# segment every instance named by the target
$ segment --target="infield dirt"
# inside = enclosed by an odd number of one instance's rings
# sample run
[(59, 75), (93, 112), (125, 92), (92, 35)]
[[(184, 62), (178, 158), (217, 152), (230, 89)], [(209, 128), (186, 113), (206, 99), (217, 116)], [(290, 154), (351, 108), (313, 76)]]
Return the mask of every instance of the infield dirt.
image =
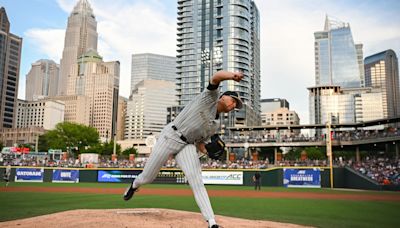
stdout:
[[(143, 228), (205, 228), (208, 226), (202, 217), (200, 213), (189, 212), (174, 210), (147, 208), (149, 209), (139, 208), (141, 209), (116, 209), (98, 210), (75, 210), (34, 217), (30, 218), (5, 222), (0, 223), (0, 227), (16, 227), (21, 228), (44, 227), (71, 228), (79, 227), (90, 228), (132, 228), (136, 227)], [(307, 227), (293, 224), (254, 220), (241, 219), (217, 215), (216, 219), (221, 226), (225, 228), (288, 228), (300, 228)]]

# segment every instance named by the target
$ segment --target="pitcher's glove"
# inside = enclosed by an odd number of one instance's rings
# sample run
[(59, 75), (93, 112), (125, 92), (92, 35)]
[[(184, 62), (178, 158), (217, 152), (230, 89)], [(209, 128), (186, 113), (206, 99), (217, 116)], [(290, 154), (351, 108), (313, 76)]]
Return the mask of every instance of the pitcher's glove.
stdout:
[(205, 145), (208, 155), (209, 158), (216, 160), (221, 160), (221, 158), (222, 158), (225, 146), (225, 144), (220, 137), (216, 134), (212, 136), (211, 137), (211, 142)]

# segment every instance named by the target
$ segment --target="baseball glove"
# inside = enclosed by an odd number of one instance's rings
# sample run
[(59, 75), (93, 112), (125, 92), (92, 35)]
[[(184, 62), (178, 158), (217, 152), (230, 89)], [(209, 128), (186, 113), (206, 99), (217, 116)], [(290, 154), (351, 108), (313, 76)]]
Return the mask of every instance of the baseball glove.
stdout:
[(225, 145), (225, 144), (220, 137), (216, 134), (212, 136), (211, 137), (211, 142), (205, 145), (208, 155), (209, 158), (216, 160), (221, 160), (224, 151)]

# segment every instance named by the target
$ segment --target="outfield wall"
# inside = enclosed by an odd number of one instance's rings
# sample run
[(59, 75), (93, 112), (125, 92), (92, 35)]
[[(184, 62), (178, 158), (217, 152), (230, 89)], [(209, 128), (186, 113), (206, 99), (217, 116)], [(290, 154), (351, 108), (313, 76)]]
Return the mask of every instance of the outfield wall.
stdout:
[[(24, 182), (22, 181), (49, 182), (68, 182), (72, 183), (83, 182), (110, 182), (129, 183), (134, 178), (142, 172), (142, 169), (129, 169), (123, 168), (119, 169), (109, 168), (68, 168), (36, 167), (13, 167), (10, 178), (11, 182), (15, 181)], [(219, 169), (215, 169), (203, 170), (202, 174), (204, 183), (208, 184), (227, 185), (236, 185), (253, 186), (253, 176), (256, 172), (260, 172), (261, 176), (261, 185), (267, 187), (281, 187), (285, 185), (284, 181), (285, 169), (308, 170), (317, 170), (320, 175), (319, 187), (330, 188), (330, 169), (327, 167), (279, 167), (264, 170), (246, 169), (237, 169), (233, 170)], [(333, 179), (335, 188), (365, 189), (368, 190), (383, 190), (400, 191), (400, 186), (383, 186), (349, 168), (334, 168)], [(162, 169), (153, 183), (178, 184), (188, 184), (182, 171), (178, 169)], [(2, 182), (3, 180), (5, 166), (0, 167), (0, 176)], [(22, 175), (37, 175), (37, 177), (29, 178), (19, 177)], [(15, 172), (19, 169), (19, 175)]]

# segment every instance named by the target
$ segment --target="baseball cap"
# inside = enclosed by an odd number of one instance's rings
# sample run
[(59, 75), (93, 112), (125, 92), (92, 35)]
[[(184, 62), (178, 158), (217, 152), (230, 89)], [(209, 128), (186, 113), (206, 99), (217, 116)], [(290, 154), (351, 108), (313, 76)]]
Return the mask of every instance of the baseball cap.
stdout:
[(223, 95), (229, 96), (235, 99), (236, 101), (236, 107), (237, 109), (241, 109), (243, 105), (243, 103), (241, 99), (240, 98), (238, 93), (234, 91), (227, 91), (223, 93), (220, 97), (225, 96)]

